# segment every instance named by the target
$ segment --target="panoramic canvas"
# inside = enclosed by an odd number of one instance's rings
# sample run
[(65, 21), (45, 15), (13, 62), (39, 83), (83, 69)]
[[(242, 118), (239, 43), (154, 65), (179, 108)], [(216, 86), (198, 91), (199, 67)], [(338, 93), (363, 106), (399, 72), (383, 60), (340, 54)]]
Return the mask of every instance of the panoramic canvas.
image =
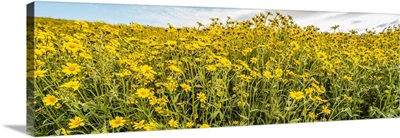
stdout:
[(84, 3), (36, 2), (27, 5), (27, 133), (37, 136), (89, 134), (182, 129), (198, 129), (218, 127), (280, 124), (387, 118), (399, 117), (400, 45), (400, 15), (388, 14), (252, 9), (191, 7)]

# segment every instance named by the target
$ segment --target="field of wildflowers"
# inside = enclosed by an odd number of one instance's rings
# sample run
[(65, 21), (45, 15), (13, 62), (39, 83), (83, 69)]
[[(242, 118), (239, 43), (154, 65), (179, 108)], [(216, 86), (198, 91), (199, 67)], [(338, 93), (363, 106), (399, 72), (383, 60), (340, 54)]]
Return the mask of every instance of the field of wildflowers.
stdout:
[(34, 136), (85, 134), (159, 130), (275, 124), (399, 117), (400, 109), (400, 26), (389, 27), (380, 32), (369, 30), (365, 33), (337, 31), (340, 26), (331, 26), (335, 33), (323, 32), (314, 26), (299, 27), (290, 16), (284, 16), (279, 13), (266, 12), (255, 15), (251, 20), (237, 21), (230, 18), (225, 19), (213, 18), (211, 25), (204, 25), (199, 22), (197, 27), (175, 27), (171, 24), (166, 28), (146, 26), (137, 23), (113, 25), (101, 22), (92, 22), (35, 17), (28, 22), (27, 33), (27, 94), (28, 126)]

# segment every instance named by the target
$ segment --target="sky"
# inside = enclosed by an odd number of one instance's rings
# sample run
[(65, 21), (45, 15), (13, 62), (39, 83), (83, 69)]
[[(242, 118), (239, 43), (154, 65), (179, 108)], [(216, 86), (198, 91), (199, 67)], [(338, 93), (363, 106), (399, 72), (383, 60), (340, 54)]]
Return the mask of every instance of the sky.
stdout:
[(392, 14), (355, 13), (348, 13), (312, 11), (275, 10), (259, 9), (218, 8), (196, 7), (161, 6), (143, 5), (121, 4), (104, 4), (86, 3), (44, 2), (35, 2), (35, 17), (46, 17), (67, 19), (93, 21), (101, 21), (113, 24), (119, 23), (128, 24), (132, 22), (136, 22), (145, 25), (167, 27), (169, 23), (177, 27), (187, 26), (189, 27), (196, 26), (198, 21), (206, 25), (211, 22), (210, 18), (220, 18), (223, 22), (229, 15), (234, 20), (242, 21), (251, 19), (252, 17), (261, 12), (265, 13), (267, 11), (274, 13), (279, 12), (285, 15), (292, 15), (294, 22), (301, 26), (314, 25), (318, 27), (323, 31), (332, 31), (331, 27), (338, 24), (340, 31), (356, 30), (360, 32), (364, 32), (367, 29), (379, 31), (386, 27), (400, 24), (400, 15)]

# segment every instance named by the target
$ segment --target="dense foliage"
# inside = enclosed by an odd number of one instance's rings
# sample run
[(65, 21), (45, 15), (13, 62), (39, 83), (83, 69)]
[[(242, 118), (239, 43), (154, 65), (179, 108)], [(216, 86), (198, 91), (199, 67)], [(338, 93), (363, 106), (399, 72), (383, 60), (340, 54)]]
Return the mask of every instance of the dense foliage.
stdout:
[(132, 131), (255, 125), (288, 123), (399, 117), (400, 71), (400, 26), (387, 27), (382, 33), (369, 30), (364, 34), (356, 31), (344, 32), (338, 31), (339, 26), (333, 26), (334, 33), (323, 32), (314, 26), (299, 27), (290, 16), (284, 16), (279, 13), (273, 14), (268, 12), (258, 14), (250, 20), (236, 21), (230, 18), (225, 21), (212, 17), (212, 23), (206, 26), (199, 22), (197, 27), (187, 27), (177, 28), (170, 24), (167, 28), (144, 26), (137, 23), (113, 25), (101, 22), (76, 21), (36, 17), (34, 28), (28, 28), (28, 56), (28, 81), (32, 81), (33, 100), (27, 104), (34, 112), (35, 135), (59, 135), (119, 132)]

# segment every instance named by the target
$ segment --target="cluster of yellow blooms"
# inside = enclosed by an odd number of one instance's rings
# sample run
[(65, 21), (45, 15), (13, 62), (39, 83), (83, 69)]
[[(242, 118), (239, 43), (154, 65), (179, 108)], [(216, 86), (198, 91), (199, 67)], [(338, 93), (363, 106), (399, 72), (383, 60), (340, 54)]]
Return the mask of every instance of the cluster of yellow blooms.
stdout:
[[(206, 26), (198, 21), (199, 27), (175, 27), (170, 24), (167, 28), (144, 26), (137, 23), (113, 25), (101, 22), (76, 21), (35, 17), (35, 26), (28, 28), (28, 53), (28, 81), (33, 80), (34, 93), (30, 96), (35, 98), (28, 105), (35, 113), (35, 135), (57, 135), (99, 133), (190, 128), (203, 128), (242, 125), (254, 125), (299, 122), (308, 122), (373, 118), (399, 117), (400, 73), (400, 26), (387, 27), (382, 33), (369, 30), (365, 33), (359, 33), (355, 31), (330, 33), (321, 31), (313, 25), (304, 27), (298, 26), (290, 16), (267, 12), (258, 14), (250, 20), (238, 21), (229, 18), (225, 21), (212, 17), (212, 23)], [(340, 26), (333, 26), (335, 30)]]

